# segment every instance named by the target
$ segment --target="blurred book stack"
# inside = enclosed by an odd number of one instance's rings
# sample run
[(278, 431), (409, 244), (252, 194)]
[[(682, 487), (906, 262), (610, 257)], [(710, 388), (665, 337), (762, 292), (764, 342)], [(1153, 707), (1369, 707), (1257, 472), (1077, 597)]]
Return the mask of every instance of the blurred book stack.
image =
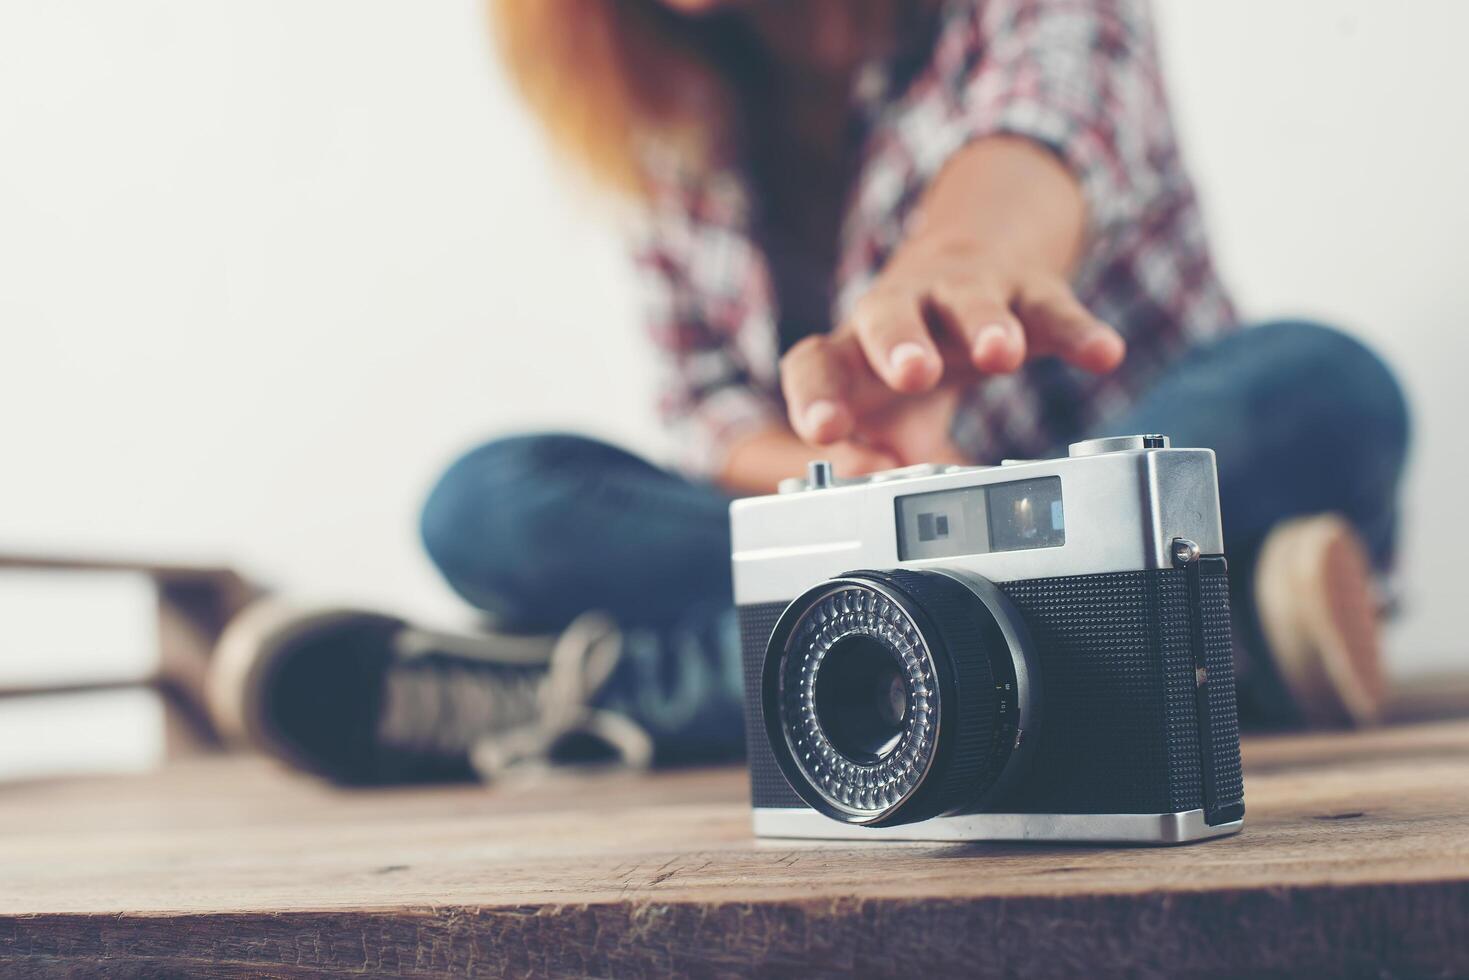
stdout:
[(203, 708), (202, 689), (209, 653), (223, 626), (258, 591), (228, 568), (133, 562), (0, 555), (0, 781), (61, 777), (89, 773), (141, 771), (157, 767), (167, 758), (210, 750), (217, 744)]

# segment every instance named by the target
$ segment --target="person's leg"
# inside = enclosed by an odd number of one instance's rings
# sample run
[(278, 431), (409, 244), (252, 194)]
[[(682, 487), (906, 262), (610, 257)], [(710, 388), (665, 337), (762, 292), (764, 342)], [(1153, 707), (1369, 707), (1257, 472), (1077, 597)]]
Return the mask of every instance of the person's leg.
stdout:
[(1213, 448), (1217, 457), (1226, 554), (1249, 557), (1272, 526), (1291, 516), (1328, 512), (1341, 513), (1355, 525), (1379, 566), (1390, 562), (1396, 521), (1396, 498), (1408, 441), (1408, 413), (1401, 390), (1387, 366), (1360, 342), (1328, 327), (1287, 320), (1249, 328), (1192, 352), (1119, 418), (1108, 420), (1100, 434), (1157, 432), (1170, 436), (1173, 446)]
[(557, 630), (588, 610), (608, 613), (623, 630), (623, 654), (597, 705), (630, 717), (652, 736), (660, 761), (730, 757), (742, 751), (742, 685), (730, 584), (729, 498), (713, 487), (692, 483), (612, 446), (574, 435), (527, 435), (496, 440), (469, 452), (448, 469), (430, 494), (421, 519), (423, 540), (432, 560), (459, 594), (503, 625), (518, 630)]
[[(1281, 683), (1282, 651), (1267, 643), (1257, 596), (1257, 574), (1263, 571), (1262, 552), (1270, 550), (1272, 569), (1281, 561), (1316, 562), (1319, 590), (1344, 625), (1342, 647), (1356, 668), (1345, 683), (1368, 693), (1356, 700), (1366, 708), (1382, 682), (1365, 578), (1354, 542), (1330, 542), (1330, 522), (1312, 529), (1299, 527), (1309, 515), (1340, 515), (1356, 530), (1372, 563), (1382, 570), (1392, 561), (1398, 490), (1408, 444), (1408, 414), (1402, 392), (1387, 367), (1361, 343), (1337, 331), (1306, 322), (1278, 322), (1247, 329), (1192, 352), (1125, 413), (1091, 435), (1156, 432), (1168, 435), (1175, 446), (1212, 448), (1217, 457), (1225, 548), (1230, 567), (1231, 595), (1244, 658), (1239, 665), (1241, 717), (1263, 723), (1288, 723), (1313, 714), (1301, 704), (1300, 686)], [(1263, 590), (1285, 607), (1306, 597), (1298, 595)], [(1294, 517), (1299, 533), (1285, 549), (1279, 543)]]
[(472, 450), (454, 462), (438, 480), (421, 513), (421, 534), (429, 556), (453, 588), (471, 604), (493, 615), (499, 624), (521, 630), (554, 630), (588, 609), (606, 610), (625, 626), (663, 626), (678, 619), (692, 602), (727, 596), (730, 590), (728, 498), (712, 487), (693, 484), (616, 447), (576, 435), (540, 434), (505, 437)]

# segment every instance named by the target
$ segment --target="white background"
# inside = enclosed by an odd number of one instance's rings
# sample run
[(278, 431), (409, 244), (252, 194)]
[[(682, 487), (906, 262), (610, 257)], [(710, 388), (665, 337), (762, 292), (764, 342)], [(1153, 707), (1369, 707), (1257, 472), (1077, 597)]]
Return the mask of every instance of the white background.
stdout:
[[(552, 426), (589, 430), (656, 453), (661, 443), (646, 399), (650, 373), (634, 317), (630, 280), (600, 204), (563, 179), (494, 69), (477, 0), (0, 0), (0, 547), (224, 558), (304, 596), (376, 601), (445, 618), (461, 613), (419, 552), (415, 512), (435, 473), (458, 451), (497, 431)], [(1158, 11), (1177, 110), (1229, 277), (1250, 316), (1311, 313), (1353, 328), (1393, 360), (1411, 393), (1418, 426), (1408, 512), (1407, 617), (1394, 631), (1395, 662), (1405, 671), (1459, 660), (1465, 459), (1458, 427), (1465, 423), (1469, 236), (1469, 88), (1462, 69), (1469, 5), (1448, 0), (1233, 0), (1162, 0)]]

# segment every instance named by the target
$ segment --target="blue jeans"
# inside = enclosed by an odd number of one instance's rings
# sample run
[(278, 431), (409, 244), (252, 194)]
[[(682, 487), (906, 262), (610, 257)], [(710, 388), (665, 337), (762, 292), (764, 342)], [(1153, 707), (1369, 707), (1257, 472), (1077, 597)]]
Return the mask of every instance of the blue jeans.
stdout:
[[(728, 496), (712, 486), (688, 481), (610, 445), (573, 435), (522, 435), (489, 442), (457, 460), (439, 481), (422, 512), (422, 535), (429, 554), (453, 589), (502, 625), (521, 630), (554, 630), (588, 609), (608, 611), (626, 630), (625, 656), (602, 696), (602, 706), (623, 712), (647, 728), (664, 763), (736, 757), (743, 751), (741, 669), (731, 594)], [(1178, 446), (1210, 447), (1217, 453), (1224, 532), (1236, 612), (1247, 638), (1255, 629), (1249, 584), (1256, 551), (1271, 526), (1291, 516), (1338, 511), (1355, 524), (1379, 565), (1390, 560), (1398, 489), (1408, 438), (1408, 413), (1398, 385), (1382, 362), (1358, 342), (1338, 332), (1308, 323), (1277, 322), (1245, 330), (1190, 352), (1124, 414), (1079, 437), (1162, 431)], [(1242, 713), (1250, 703), (1242, 689)]]

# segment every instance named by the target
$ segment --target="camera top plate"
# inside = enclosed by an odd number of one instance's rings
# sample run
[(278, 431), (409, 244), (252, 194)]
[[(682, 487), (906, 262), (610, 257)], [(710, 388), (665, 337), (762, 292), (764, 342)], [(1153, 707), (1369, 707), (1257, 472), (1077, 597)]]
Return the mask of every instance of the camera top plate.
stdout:
[[(1206, 449), (1173, 448), (1163, 435), (1132, 435), (1075, 443), (1067, 456), (1042, 460), (1009, 460), (994, 466), (947, 466), (922, 464), (849, 479), (832, 473), (829, 465), (813, 467), (807, 478), (786, 486), (783, 493), (737, 500), (731, 506), (736, 604), (788, 600), (814, 583), (853, 568), (961, 568), (998, 582), (1040, 578), (1172, 567), (1171, 541), (1178, 537), (1197, 542), (1205, 555), (1223, 553), (1214, 453)], [(1058, 476), (1064, 505), (1064, 543), (1031, 549), (902, 560), (899, 556), (897, 508), (900, 497), (996, 485)]]

